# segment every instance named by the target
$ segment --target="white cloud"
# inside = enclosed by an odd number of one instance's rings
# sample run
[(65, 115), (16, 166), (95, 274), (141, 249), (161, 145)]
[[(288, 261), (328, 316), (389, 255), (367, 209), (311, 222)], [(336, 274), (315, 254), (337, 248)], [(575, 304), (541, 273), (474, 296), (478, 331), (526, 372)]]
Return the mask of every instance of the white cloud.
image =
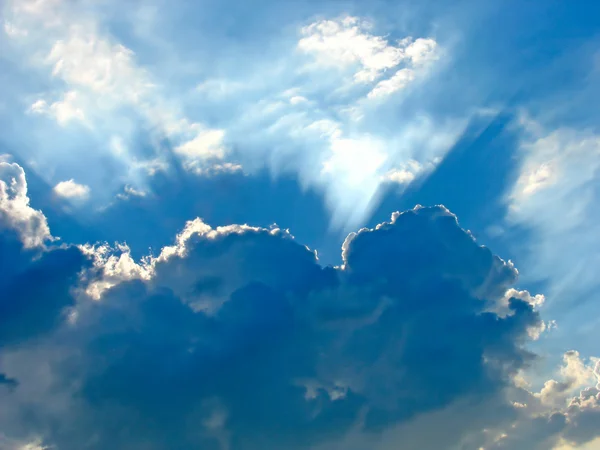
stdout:
[(116, 244), (113, 248), (106, 244), (96, 245), (91, 245), (87, 244), (79, 247), (82, 252), (93, 260), (93, 279), (88, 284), (85, 289), (85, 294), (95, 300), (99, 300), (104, 292), (114, 286), (122, 282), (130, 280), (138, 279), (149, 280), (153, 273), (153, 268), (151, 259), (142, 259), (139, 264), (135, 262), (131, 255), (129, 247), (124, 244)]
[(577, 293), (599, 286), (594, 269), (600, 262), (600, 252), (588, 243), (598, 240), (596, 225), (600, 219), (600, 214), (595, 206), (600, 200), (595, 187), (600, 180), (600, 137), (592, 131), (562, 127), (554, 130), (547, 130), (540, 124), (528, 118), (521, 118), (521, 124), (523, 132), (520, 148), (519, 175), (506, 196), (509, 209), (507, 218), (509, 223), (527, 227), (533, 231), (528, 247), (524, 247), (525, 268), (530, 279), (549, 279), (550, 287), (548, 294), (552, 298), (574, 299)]
[[(200, 124), (189, 120), (175, 109), (169, 106), (159, 93), (158, 87), (152, 82), (147, 71), (136, 64), (134, 51), (118, 43), (114, 43), (92, 31), (83, 30), (82, 27), (74, 27), (65, 39), (56, 41), (46, 61), (53, 66), (52, 74), (66, 82), (73, 90), (66, 94), (63, 102), (51, 104), (50, 109), (59, 122), (63, 123), (75, 117), (83, 118), (86, 110), (91, 110), (91, 114), (100, 120), (111, 119), (105, 115), (119, 114), (122, 107), (133, 107), (160, 134), (171, 139), (177, 144), (175, 151), (189, 159), (201, 160), (225, 158), (225, 150), (222, 144), (224, 131), (208, 129)], [(74, 103), (77, 98), (82, 98), (75, 108)], [(114, 135), (110, 142), (116, 141)]]
[(84, 200), (88, 198), (90, 193), (90, 189), (89, 186), (77, 183), (73, 179), (69, 179), (71, 180), (62, 181), (57, 184), (53, 189), (54, 193), (59, 196), (67, 199), (78, 200)]
[(207, 167), (196, 163), (195, 161), (190, 161), (184, 165), (188, 171), (189, 170), (199, 175), (208, 176), (215, 176), (220, 174), (231, 173), (242, 173), (243, 169), (242, 165), (235, 163), (214, 163)]
[(63, 126), (67, 125), (69, 121), (77, 120), (83, 123), (86, 123), (83, 110), (78, 103), (78, 93), (75, 91), (70, 91), (63, 94), (63, 98), (54, 102), (49, 105), (45, 100), (39, 99), (30, 106), (29, 111), (35, 114), (44, 114), (53, 117), (59, 125)]
[(405, 52), (407, 59), (409, 59), (414, 66), (421, 66), (439, 59), (438, 51), (438, 44), (434, 39), (428, 38), (419, 38), (413, 41), (411, 38), (407, 38), (401, 42), (407, 44), (405, 48)]
[(111, 42), (90, 31), (86, 31), (80, 27), (73, 27), (65, 39), (59, 40), (54, 44), (47, 58), (47, 62), (53, 66), (52, 75), (63, 79), (68, 85), (87, 89), (98, 94), (109, 95), (120, 101), (136, 103), (149, 93), (152, 86), (145, 71), (135, 65), (133, 51), (120, 44)]
[(29, 204), (30, 201), (27, 195), (27, 184), (24, 171), (19, 164), (0, 161), (0, 227), (6, 227), (13, 230), (18, 233), (25, 248), (39, 247), (43, 246), (46, 241), (53, 239), (50, 233), (46, 218), (41, 211), (33, 209)]
[(414, 41), (409, 37), (400, 41), (395, 45), (390, 43), (383, 37), (370, 34), (371, 24), (356, 17), (349, 16), (336, 20), (324, 20), (313, 23), (303, 28), (301, 32), (303, 36), (298, 43), (298, 48), (304, 52), (316, 55), (318, 63), (327, 66), (335, 65), (344, 67), (351, 66), (359, 66), (354, 75), (355, 82), (372, 82), (381, 76), (384, 72), (397, 66), (402, 62), (412, 65), (420, 65), (435, 59), (435, 51), (438, 44), (432, 39), (425, 39), (421, 38)]
[(406, 163), (402, 163), (399, 167), (396, 167), (383, 174), (382, 181), (387, 182), (395, 183), (403, 185), (408, 185), (418, 177), (423, 175), (432, 171), (441, 160), (441, 158), (437, 157), (422, 163), (413, 159), (408, 160)]
[(356, 82), (374, 82), (385, 73), (401, 64), (405, 66), (396, 71), (390, 78), (378, 82), (374, 89), (368, 94), (368, 98), (383, 97), (404, 88), (416, 78), (419, 69), (438, 59), (437, 42), (430, 38), (419, 38), (413, 41), (411, 37), (404, 38), (394, 45), (382, 37), (370, 33), (372, 25), (355, 17), (348, 16), (337, 20), (322, 20), (301, 28), (302, 37), (298, 44), (299, 49), (307, 53), (316, 55), (318, 63), (325, 66), (357, 67), (354, 77)]
[(393, 76), (388, 79), (380, 81), (368, 94), (368, 98), (374, 98), (386, 96), (404, 88), (415, 79), (415, 74), (413, 70), (405, 68), (396, 72)]
[(532, 194), (538, 190), (550, 185), (553, 183), (553, 175), (554, 171), (548, 163), (542, 163), (539, 167), (530, 169), (530, 170), (521, 174), (518, 181), (521, 188), (520, 194), (524, 196)]
[[(275, 55), (266, 70), (263, 66), (247, 76), (248, 82), (241, 83), (234, 75), (207, 73), (205, 80), (194, 89), (212, 102), (223, 101), (227, 106), (228, 116), (206, 126), (200, 114), (194, 117), (183, 113), (181, 103), (167, 98), (159, 80), (137, 63), (135, 53), (106, 33), (99, 33), (104, 27), (84, 14), (77, 18), (69, 3), (58, 11), (73, 24), (69, 27), (58, 27), (47, 41), (51, 42), (44, 64), (52, 70), (54, 80), (65, 84), (67, 94), (57, 98), (53, 91), (41, 97), (29, 110), (52, 117), (64, 126), (78, 120), (97, 138), (106, 140), (105, 149), (126, 168), (130, 185), (145, 186), (140, 178), (164, 168), (169, 163), (162, 146), (166, 138), (187, 170), (203, 176), (226, 172), (254, 170), (267, 164), (272, 171), (291, 170), (297, 172), (302, 184), (315, 186), (323, 190), (336, 221), (350, 227), (356, 226), (374, 204), (382, 180), (392, 168), (400, 171), (389, 179), (399, 180), (416, 171), (402, 167), (409, 160), (424, 162), (444, 153), (462, 130), (462, 125), (438, 123), (422, 112), (399, 126), (374, 134), (360, 117), (375, 117), (379, 102), (368, 102), (366, 97), (382, 99), (420, 78), (423, 70), (439, 53), (435, 39), (409, 38), (393, 41), (377, 33), (373, 25), (356, 17), (317, 21), (301, 29), (297, 49), (324, 65), (345, 68), (361, 83), (354, 85), (357, 95), (323, 94), (346, 84), (335, 69), (330, 77), (313, 77), (306, 83), (298, 80), (298, 55)], [(157, 153), (143, 156), (135, 141), (140, 120), (151, 129), (150, 139)], [(264, 82), (272, 71), (282, 73), (276, 86)], [(238, 147), (243, 150), (234, 161), (229, 155)], [(349, 120), (341, 111), (357, 112)], [(131, 110), (140, 117), (131, 118)]]
[[(12, 9), (14, 22), (29, 33), (29, 39), (22, 48), (30, 52), (34, 60), (42, 68), (50, 66), (52, 78), (63, 83), (66, 89), (63, 94), (56, 94), (56, 89), (49, 91), (29, 108), (31, 113), (48, 115), (63, 126), (74, 120), (82, 122), (97, 136), (107, 136), (106, 148), (113, 148), (113, 140), (128, 141), (134, 133), (140, 118), (152, 131), (154, 143), (167, 138), (189, 158), (194, 155), (199, 157), (194, 166), (202, 164), (200, 159), (210, 153), (211, 158), (224, 159), (224, 147), (210, 144), (210, 148), (206, 147), (206, 139), (224, 135), (224, 130), (212, 130), (198, 122), (190, 120), (180, 110), (178, 101), (166, 98), (163, 94), (164, 89), (155, 83), (151, 74), (137, 63), (135, 52), (109, 35), (98, 31), (103, 28), (95, 15), (91, 15), (76, 4), (45, 1), (31, 1), (21, 4), (15, 1)], [(138, 162), (130, 151), (114, 155), (128, 168)], [(44, 53), (48, 55), (41, 60), (35, 56)], [(156, 153), (160, 154), (160, 144), (156, 144)], [(68, 22), (60, 27), (52, 25)]]
[(399, 184), (408, 184), (412, 182), (415, 178), (415, 173), (405, 169), (393, 169), (385, 174), (383, 177), (384, 180), (387, 181)]
[(183, 143), (175, 148), (175, 152), (188, 158), (205, 160), (212, 159), (222, 159), (225, 155), (223, 140), (225, 133), (223, 130), (204, 130), (197, 133), (195, 137), (188, 141)]
[(145, 191), (137, 189), (127, 184), (124, 188), (122, 193), (117, 194), (117, 198), (121, 199), (126, 200), (132, 197), (146, 197), (148, 193)]
[(48, 112), (48, 105), (46, 101), (42, 99), (39, 99), (33, 103), (29, 108), (29, 112), (36, 114), (44, 114)]
[(299, 49), (305, 52), (315, 54), (322, 65), (358, 65), (359, 69), (354, 76), (357, 82), (371, 81), (380, 76), (382, 72), (397, 65), (403, 58), (403, 49), (390, 45), (383, 37), (371, 35), (367, 30), (369, 25), (355, 17), (347, 17), (337, 20), (324, 20), (310, 24), (301, 30), (303, 36), (298, 43)]
[(304, 103), (308, 102), (307, 98), (303, 96), (297, 95), (293, 96), (289, 99), (289, 100), (292, 105), (295, 105)]
[(521, 123), (526, 133), (521, 143), (522, 159), (519, 178), (511, 193), (512, 204), (516, 208), (530, 200), (526, 199), (537, 193), (539, 198), (553, 190), (559, 185), (573, 189), (583, 186), (596, 176), (596, 168), (600, 167), (598, 160), (600, 153), (600, 137), (591, 132), (566, 128), (561, 128), (551, 132), (542, 129), (540, 125), (527, 118), (522, 118)]

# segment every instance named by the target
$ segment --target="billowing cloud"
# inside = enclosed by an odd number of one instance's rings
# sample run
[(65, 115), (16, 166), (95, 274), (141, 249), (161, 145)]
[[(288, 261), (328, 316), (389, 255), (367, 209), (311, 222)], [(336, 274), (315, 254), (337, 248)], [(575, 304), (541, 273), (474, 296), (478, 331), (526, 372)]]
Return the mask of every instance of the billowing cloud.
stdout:
[(597, 438), (600, 424), (600, 367), (598, 358), (593, 358), (589, 361), (584, 361), (576, 351), (569, 351), (563, 355), (563, 364), (559, 371), (559, 380), (548, 380), (539, 392), (521, 391), (518, 406), (518, 417), (507, 430), (497, 432), (490, 449), (506, 449), (523, 450), (528, 449), (541, 450), (545, 449), (586, 448), (580, 446)]
[(18, 234), (25, 248), (42, 247), (45, 241), (52, 239), (46, 218), (41, 211), (33, 209), (29, 204), (30, 200), (27, 194), (27, 183), (24, 171), (18, 164), (0, 160), (0, 228), (9, 229)]
[[(513, 388), (513, 378), (533, 360), (524, 347), (531, 329), (541, 325), (534, 298), (516, 290), (503, 315), (493, 312), (517, 278), (516, 268), (477, 244), (471, 235), (459, 227), (455, 216), (443, 207), (421, 208), (393, 215), (390, 222), (351, 234), (343, 245), (343, 264), (339, 267), (321, 267), (314, 253), (300, 244), (285, 230), (236, 225), (213, 228), (198, 219), (188, 223), (173, 245), (137, 264), (126, 247), (95, 246), (81, 249), (95, 262), (80, 282), (79, 301), (61, 327), (42, 343), (8, 349), (2, 357), (3, 372), (19, 384), (3, 395), (0, 426), (12, 431), (14, 439), (41, 438), (43, 443), (67, 450), (85, 447), (157, 449), (199, 447), (210, 449), (332, 448), (354, 435), (369, 448), (379, 448), (381, 436), (450, 409), (466, 413), (469, 401), (492, 405), (495, 412), (477, 419), (481, 427), (507, 423), (516, 413), (505, 392)], [(47, 383), (55, 388), (32, 395), (31, 359), (47, 368)], [(468, 424), (437, 436), (458, 442), (479, 431), (469, 428)], [(405, 431), (409, 443), (417, 437)]]

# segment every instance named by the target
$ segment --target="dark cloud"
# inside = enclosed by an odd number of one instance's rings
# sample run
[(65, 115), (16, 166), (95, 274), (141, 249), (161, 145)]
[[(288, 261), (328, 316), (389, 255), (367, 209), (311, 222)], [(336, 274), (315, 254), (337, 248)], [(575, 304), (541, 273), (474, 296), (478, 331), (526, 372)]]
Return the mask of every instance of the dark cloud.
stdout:
[[(62, 350), (50, 363), (55, 389), (52, 401), (69, 403), (68, 412), (57, 416), (46, 400), (28, 411), (30, 434), (40, 434), (63, 450), (87, 448), (98, 449), (232, 449), (309, 448), (341, 439), (354, 430), (374, 439), (382, 432), (466, 401), (499, 398), (515, 373), (533, 357), (523, 349), (530, 328), (540, 326), (538, 314), (523, 300), (511, 298), (506, 315), (491, 312), (506, 290), (516, 279), (516, 270), (460, 229), (455, 217), (443, 207), (420, 208), (393, 215), (392, 222), (350, 236), (344, 245), (344, 267), (321, 267), (313, 254), (282, 230), (234, 226), (212, 229), (198, 220), (189, 223), (172, 247), (164, 249), (152, 264), (152, 276), (120, 282), (103, 293), (99, 301), (82, 301), (77, 308), (77, 320), (56, 332), (50, 342)], [(19, 410), (21, 385), (13, 392), (10, 404)], [(18, 378), (18, 361), (6, 373)], [(454, 429), (446, 435), (459, 439), (461, 433)], [(504, 416), (512, 410), (506, 403)]]
[(85, 266), (85, 257), (77, 247), (70, 247), (27, 251), (10, 233), (0, 233), (0, 263), (2, 267), (0, 274), (0, 290), (3, 294), (0, 298), (0, 347), (12, 343), (21, 342), (51, 329), (60, 322), (66, 307), (73, 306), (75, 301), (71, 291), (79, 273)]

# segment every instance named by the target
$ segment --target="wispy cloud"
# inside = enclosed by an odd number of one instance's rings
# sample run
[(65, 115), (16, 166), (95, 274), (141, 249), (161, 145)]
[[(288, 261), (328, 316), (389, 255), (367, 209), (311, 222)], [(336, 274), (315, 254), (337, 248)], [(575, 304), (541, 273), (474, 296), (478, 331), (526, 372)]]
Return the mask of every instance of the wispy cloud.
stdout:
[[(468, 116), (463, 113), (443, 121), (420, 110), (401, 124), (373, 130), (373, 119), (386, 113), (379, 109), (389, 102), (403, 104), (403, 97), (393, 98), (400, 90), (409, 95), (412, 86), (427, 82), (429, 71), (444, 53), (441, 44), (431, 37), (406, 37), (393, 41), (377, 33), (377, 24), (355, 16), (348, 16), (295, 24), (287, 33), (288, 51), (265, 55), (264, 64), (256, 64), (247, 72), (211, 74), (199, 78), (188, 94), (196, 103), (187, 98), (170, 95), (164, 83), (147, 64), (141, 64), (133, 50), (108, 32), (98, 16), (88, 13), (82, 5), (47, 1), (13, 6), (11, 21), (29, 32), (27, 38), (14, 39), (14, 45), (30, 52), (33, 65), (50, 78), (52, 88), (32, 96), (27, 112), (55, 120), (65, 134), (77, 132), (94, 140), (94, 147), (117, 161), (123, 169), (112, 189), (117, 190), (127, 183), (145, 190), (144, 178), (170, 166), (169, 155), (165, 151), (165, 140), (184, 168), (201, 176), (243, 169), (246, 173), (267, 166), (272, 172), (293, 171), (306, 184), (322, 190), (331, 212), (334, 227), (351, 228), (361, 223), (374, 205), (386, 174), (402, 170), (411, 160), (423, 165), (443, 155), (461, 132)], [(106, 190), (107, 186), (97, 186), (90, 180), (81, 180), (90, 186), (92, 198)], [(48, 156), (52, 151), (48, 148), (41, 157), (45, 164), (56, 164)], [(140, 131), (149, 136), (141, 146), (136, 140)], [(63, 174), (63, 180), (76, 174)], [(411, 171), (416, 178), (421, 171)]]
[[(597, 240), (599, 215), (594, 205), (600, 200), (597, 186), (600, 181), (600, 136), (592, 130), (563, 127), (551, 129), (523, 114), (521, 120), (522, 134), (519, 175), (508, 196), (509, 209), (508, 220), (526, 227), (533, 231), (528, 247), (528, 275), (539, 280), (550, 279), (550, 295), (554, 300), (562, 297), (572, 301), (599, 286), (594, 269), (600, 261), (600, 251), (589, 243)], [(560, 307), (560, 303), (552, 306)]]

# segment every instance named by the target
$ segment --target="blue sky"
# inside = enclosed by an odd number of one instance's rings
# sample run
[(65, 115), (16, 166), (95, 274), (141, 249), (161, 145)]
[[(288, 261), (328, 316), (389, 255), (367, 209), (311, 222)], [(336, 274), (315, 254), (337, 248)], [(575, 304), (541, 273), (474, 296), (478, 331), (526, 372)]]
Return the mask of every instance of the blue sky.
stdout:
[(595, 206), (600, 198), (600, 6), (594, 2), (526, 1), (222, 1), (4, 0), (0, 5), (0, 285), (0, 374), (0, 448), (13, 449), (323, 449), (428, 449), (600, 449), (599, 307), (600, 217)]

